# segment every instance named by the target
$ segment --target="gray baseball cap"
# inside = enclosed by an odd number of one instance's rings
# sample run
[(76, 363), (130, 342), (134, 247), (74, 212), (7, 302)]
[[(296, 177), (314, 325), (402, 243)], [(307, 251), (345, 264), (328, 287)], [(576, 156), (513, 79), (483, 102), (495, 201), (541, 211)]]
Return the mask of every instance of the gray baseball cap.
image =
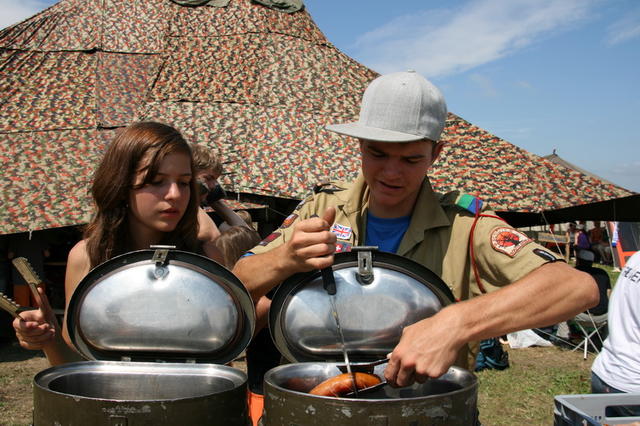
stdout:
[(370, 83), (363, 95), (359, 120), (355, 122), (342, 124), (334, 124), (326, 126), (327, 130), (353, 137), (382, 142), (408, 142), (425, 139), (438, 141), (445, 125), (447, 109), (443, 95), (433, 84), (414, 71), (407, 71), (388, 74), (378, 77)]

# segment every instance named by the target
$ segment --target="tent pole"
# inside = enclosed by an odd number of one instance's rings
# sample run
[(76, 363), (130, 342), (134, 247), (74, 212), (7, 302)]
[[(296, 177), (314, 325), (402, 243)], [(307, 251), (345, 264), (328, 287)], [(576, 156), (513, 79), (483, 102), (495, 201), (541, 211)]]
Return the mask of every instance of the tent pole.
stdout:
[[(555, 244), (558, 251), (558, 253), (562, 253), (562, 251), (559, 246), (559, 245), (555, 236), (556, 235), (552, 233), (553, 237), (554, 244)], [(550, 224), (549, 224), (544, 212), (545, 211), (541, 211), (541, 215), (548, 229), (550, 229)], [(571, 242), (567, 241), (566, 243), (567, 245)], [(569, 259), (567, 258), (566, 261), (568, 262)], [(568, 256), (565, 255), (565, 257), (568, 257)]]

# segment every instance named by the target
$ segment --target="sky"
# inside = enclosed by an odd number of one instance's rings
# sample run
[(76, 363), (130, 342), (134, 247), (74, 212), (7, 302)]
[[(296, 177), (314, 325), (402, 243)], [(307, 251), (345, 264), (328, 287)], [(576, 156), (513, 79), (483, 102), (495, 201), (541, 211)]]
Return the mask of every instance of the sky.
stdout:
[[(438, 86), (446, 98), (449, 111), (509, 142), (541, 157), (555, 152), (566, 160), (627, 189), (640, 192), (640, 137), (636, 114), (640, 113), (640, 1), (636, 0), (385, 0), (305, 0), (307, 9), (328, 40), (344, 53), (377, 72), (384, 73), (414, 69)], [(50, 0), (0, 0), (0, 27), (5, 27), (28, 17), (54, 3)]]

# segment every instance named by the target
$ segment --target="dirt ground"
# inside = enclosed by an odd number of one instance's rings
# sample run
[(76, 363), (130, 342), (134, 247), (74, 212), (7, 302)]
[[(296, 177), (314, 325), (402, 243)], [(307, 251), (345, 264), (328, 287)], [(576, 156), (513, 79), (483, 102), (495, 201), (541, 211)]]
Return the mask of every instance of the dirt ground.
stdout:
[(38, 351), (31, 351), (23, 350), (16, 342), (8, 343), (4, 342), (0, 348), (0, 425), (31, 425), (33, 404), (32, 381), (35, 374), (49, 366), (45, 357)]

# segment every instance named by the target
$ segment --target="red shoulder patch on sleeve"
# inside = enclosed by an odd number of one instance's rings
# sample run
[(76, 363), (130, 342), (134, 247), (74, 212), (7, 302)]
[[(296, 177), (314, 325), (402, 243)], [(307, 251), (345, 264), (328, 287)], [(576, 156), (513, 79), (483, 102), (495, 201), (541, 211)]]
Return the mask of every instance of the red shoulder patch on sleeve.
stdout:
[(284, 220), (280, 227), (280, 229), (285, 229), (289, 227), (294, 223), (298, 216), (297, 214), (291, 214)]
[(273, 241), (279, 236), (282, 234), (278, 232), (274, 232), (269, 235), (258, 244), (261, 246), (265, 246), (272, 242)]
[(490, 239), (492, 247), (497, 251), (505, 254), (513, 258), (521, 249), (532, 241), (526, 234), (509, 227), (496, 227), (491, 233)]

